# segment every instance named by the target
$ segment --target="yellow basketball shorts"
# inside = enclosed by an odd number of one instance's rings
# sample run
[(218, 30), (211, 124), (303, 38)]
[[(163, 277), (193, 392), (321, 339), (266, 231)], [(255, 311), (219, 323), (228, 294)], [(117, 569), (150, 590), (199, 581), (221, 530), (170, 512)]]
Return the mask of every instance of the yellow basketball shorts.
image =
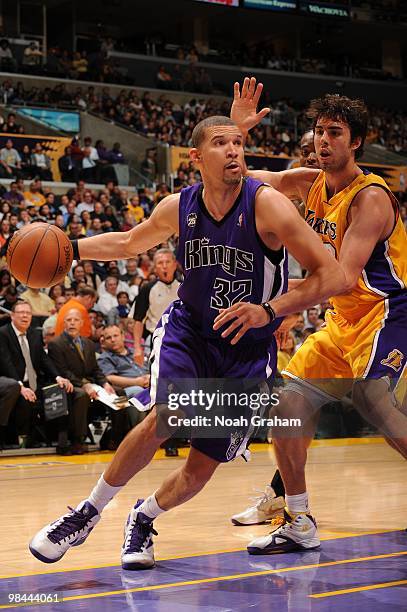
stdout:
[(322, 388), (330, 395), (341, 397), (347, 392), (346, 385), (337, 384), (331, 379), (346, 379), (350, 388), (354, 379), (387, 377), (397, 380), (406, 373), (407, 340), (407, 306), (405, 295), (388, 298), (373, 305), (371, 309), (355, 323), (350, 323), (336, 311), (328, 311), (326, 318), (326, 326), (319, 331), (309, 336), (290, 361), (283, 373), (286, 377), (303, 380)]

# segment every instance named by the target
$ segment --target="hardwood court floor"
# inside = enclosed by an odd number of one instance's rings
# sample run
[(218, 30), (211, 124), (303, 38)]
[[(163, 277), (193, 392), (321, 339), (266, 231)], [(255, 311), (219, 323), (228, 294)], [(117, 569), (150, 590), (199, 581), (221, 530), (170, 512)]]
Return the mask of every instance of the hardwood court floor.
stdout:
[[(30, 457), (0, 458), (0, 577), (53, 572), (64, 570), (119, 565), (124, 521), (131, 505), (157, 488), (164, 476), (181, 464), (182, 458), (173, 459), (157, 458), (141, 473), (135, 477), (105, 509), (102, 520), (85, 544), (72, 550), (56, 565), (43, 565), (28, 552), (28, 541), (37, 530), (66, 511), (66, 505), (74, 506), (88, 494), (110, 458), (111, 453), (99, 453), (81, 457)], [(380, 439), (316, 441), (309, 452), (308, 477), (312, 511), (317, 518), (323, 539), (329, 540), (378, 532), (406, 529), (407, 525), (407, 467), (405, 462)], [(159, 532), (155, 546), (157, 558), (189, 557), (206, 553), (244, 549), (248, 541), (267, 532), (267, 526), (237, 527), (230, 523), (229, 516), (247, 507), (249, 497), (255, 494), (254, 488), (262, 489), (274, 473), (275, 461), (271, 445), (254, 445), (251, 463), (246, 463), (241, 459), (219, 467), (212, 480), (200, 494), (188, 503), (169, 512), (158, 519), (154, 525)]]

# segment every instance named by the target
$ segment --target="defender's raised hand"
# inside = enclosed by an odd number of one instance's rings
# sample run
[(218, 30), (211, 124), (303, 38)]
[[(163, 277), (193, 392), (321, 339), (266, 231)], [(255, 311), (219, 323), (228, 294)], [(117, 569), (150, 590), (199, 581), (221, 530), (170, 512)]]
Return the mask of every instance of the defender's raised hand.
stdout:
[(243, 82), (241, 92), (239, 83), (235, 81), (234, 88), (234, 98), (231, 110), (231, 118), (242, 131), (245, 137), (248, 131), (258, 124), (271, 110), (267, 107), (257, 112), (257, 108), (263, 88), (263, 83), (256, 84), (256, 77), (246, 77)]

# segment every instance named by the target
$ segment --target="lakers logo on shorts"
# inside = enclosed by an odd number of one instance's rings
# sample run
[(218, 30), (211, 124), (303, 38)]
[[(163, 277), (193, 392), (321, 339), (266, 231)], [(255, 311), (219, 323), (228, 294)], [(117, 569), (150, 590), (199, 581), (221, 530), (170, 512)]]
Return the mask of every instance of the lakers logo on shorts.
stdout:
[(381, 360), (381, 364), (387, 366), (391, 368), (397, 372), (402, 368), (404, 358), (404, 354), (397, 349), (393, 349), (388, 355), (386, 359)]

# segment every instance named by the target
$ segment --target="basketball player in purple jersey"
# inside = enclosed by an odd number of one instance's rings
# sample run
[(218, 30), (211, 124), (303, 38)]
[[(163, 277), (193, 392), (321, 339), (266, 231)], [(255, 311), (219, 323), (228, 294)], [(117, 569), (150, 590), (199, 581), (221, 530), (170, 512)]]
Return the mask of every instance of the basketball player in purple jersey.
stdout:
[[(163, 199), (146, 222), (126, 233), (115, 233), (84, 239), (74, 245), (75, 258), (105, 260), (131, 258), (166, 240), (175, 233), (179, 235), (179, 258), (184, 268), (185, 278), (179, 291), (179, 299), (164, 314), (153, 336), (151, 379), (152, 410), (143, 422), (131, 431), (119, 447), (111, 463), (87, 498), (76, 507), (37, 533), (29, 544), (32, 554), (45, 563), (57, 562), (70, 547), (81, 544), (99, 520), (104, 507), (132, 477), (148, 464), (165, 438), (157, 433), (156, 389), (160, 380), (212, 378), (267, 379), (276, 368), (276, 348), (273, 334), (283, 316), (306, 308), (343, 289), (344, 277), (334, 258), (327, 255), (315, 233), (309, 228), (286, 197), (255, 179), (242, 179), (244, 165), (243, 136), (234, 123), (227, 117), (211, 117), (199, 123), (194, 130), (190, 157), (201, 173), (204, 181)], [(191, 447), (186, 463), (167, 477), (157, 491), (144, 500), (139, 500), (128, 516), (122, 550), (122, 568), (135, 570), (154, 566), (153, 520), (162, 513), (192, 498), (203, 488), (221, 462), (227, 462), (243, 452), (247, 431), (241, 434), (242, 445), (232, 444), (232, 439), (197, 439), (192, 432)], [(287, 293), (286, 246), (310, 275), (299, 287)], [(233, 304), (235, 314), (225, 327), (219, 327), (219, 316)]]

